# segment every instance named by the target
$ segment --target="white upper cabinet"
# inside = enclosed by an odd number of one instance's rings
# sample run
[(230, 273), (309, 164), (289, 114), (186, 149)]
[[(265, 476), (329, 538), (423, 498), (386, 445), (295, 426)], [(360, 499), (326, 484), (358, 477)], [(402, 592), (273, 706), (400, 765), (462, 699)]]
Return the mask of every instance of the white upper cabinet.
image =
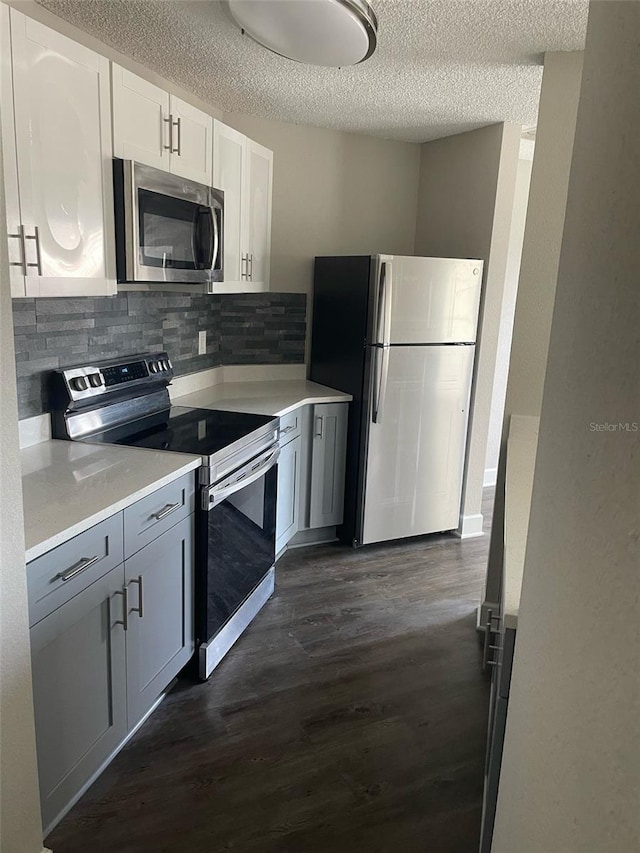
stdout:
[(214, 287), (217, 292), (250, 292), (265, 291), (269, 289), (273, 163), (273, 153), (221, 122), (214, 120), (213, 185), (225, 193), (224, 256), (224, 283)]
[(209, 186), (212, 182), (212, 154), (213, 120), (209, 115), (121, 67), (112, 63), (112, 82), (114, 149), (115, 156), (143, 163)]
[(249, 261), (248, 275), (251, 283), (262, 290), (269, 290), (271, 229), (272, 180), (273, 160), (273, 152), (248, 139), (247, 144), (247, 184), (248, 202), (247, 209), (248, 219), (247, 232)]
[(163, 90), (121, 67), (112, 63), (112, 74), (114, 156), (139, 162), (161, 169), (169, 170), (169, 141), (170, 137), (169, 118), (169, 94)]
[(224, 275), (225, 281), (222, 287), (232, 286), (236, 289), (244, 276), (244, 251), (242, 247), (243, 211), (243, 186), (246, 137), (215, 119), (214, 124), (213, 168), (213, 185), (224, 192)]
[[(6, 11), (3, 7), (2, 109), (8, 128), (3, 128), (3, 142), (9, 137), (14, 123), (14, 144), (5, 148), (5, 179), (7, 183), (9, 247), (13, 296), (109, 295), (116, 292), (111, 164), (111, 133), (108, 60), (18, 12), (10, 9), (11, 51), (10, 71), (6, 41)], [(9, 95), (13, 84), (13, 118)]]
[(191, 180), (197, 181), (208, 186), (212, 185), (212, 153), (213, 121), (212, 117), (172, 95), (170, 99), (170, 106), (173, 126), (172, 139), (171, 172)]

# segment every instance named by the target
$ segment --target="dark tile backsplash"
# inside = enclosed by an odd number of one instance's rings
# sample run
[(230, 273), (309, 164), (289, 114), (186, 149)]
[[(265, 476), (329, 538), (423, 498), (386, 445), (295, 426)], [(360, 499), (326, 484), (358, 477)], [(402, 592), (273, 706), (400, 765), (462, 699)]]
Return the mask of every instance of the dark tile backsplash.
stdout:
[[(166, 350), (172, 359), (176, 376), (220, 365), (303, 363), (305, 354), (306, 298), (304, 294), (288, 293), (201, 295), (130, 292), (113, 297), (14, 299), (13, 306), (19, 411), (21, 419), (48, 411), (48, 374), (56, 368), (143, 352)], [(198, 331), (207, 331), (207, 354), (198, 356)]]

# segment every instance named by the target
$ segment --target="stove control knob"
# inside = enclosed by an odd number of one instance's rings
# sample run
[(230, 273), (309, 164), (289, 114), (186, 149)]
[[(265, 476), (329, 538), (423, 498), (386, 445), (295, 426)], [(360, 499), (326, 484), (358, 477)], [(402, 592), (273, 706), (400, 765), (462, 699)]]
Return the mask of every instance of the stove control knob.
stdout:
[(161, 366), (163, 371), (167, 371), (169, 368), (169, 364), (167, 360), (163, 360), (161, 363)]
[(70, 384), (73, 389), (78, 391), (82, 391), (86, 390), (88, 386), (86, 378), (84, 376), (80, 376), (72, 379)]
[(89, 382), (92, 387), (96, 388), (102, 386), (102, 378), (100, 374), (96, 372), (97, 373), (90, 374), (89, 378)]
[(151, 373), (157, 373), (159, 369), (159, 367), (158, 362), (150, 362), (149, 365), (149, 369)]

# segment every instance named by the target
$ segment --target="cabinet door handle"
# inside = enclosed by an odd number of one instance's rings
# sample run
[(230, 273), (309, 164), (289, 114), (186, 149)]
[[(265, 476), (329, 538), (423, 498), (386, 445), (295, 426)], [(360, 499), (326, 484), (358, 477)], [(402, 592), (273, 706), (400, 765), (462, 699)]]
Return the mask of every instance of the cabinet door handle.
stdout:
[(174, 148), (172, 148), (172, 153), (175, 153), (181, 156), (181, 117), (178, 117), (176, 121), (174, 121), (172, 116), (172, 125), (176, 126), (177, 132), (177, 146)]
[(248, 256), (244, 253), (242, 253), (241, 258), (241, 280), (248, 280), (247, 268), (248, 270)]
[(253, 255), (251, 252), (248, 256), (248, 278), (251, 282), (253, 280), (252, 275), (253, 277)]
[(128, 616), (129, 612), (128, 595), (128, 586), (124, 586), (122, 590), (116, 590), (115, 594), (123, 596), (123, 616), (122, 620), (116, 620), (114, 624), (122, 624), (124, 631), (128, 631)]
[(133, 579), (130, 583), (134, 583), (138, 585), (139, 598), (138, 603), (138, 607), (131, 608), (131, 612), (138, 612), (139, 618), (143, 618), (143, 576), (139, 574), (138, 578)]
[(491, 608), (486, 611), (488, 616), (485, 628), (485, 632), (483, 648), (483, 652), (482, 669), (485, 670), (490, 666), (498, 666), (498, 660), (494, 659), (489, 659), (489, 652), (495, 650), (500, 651), (500, 645), (491, 645), (491, 635), (493, 632), (493, 622), (495, 621), (499, 623), (501, 621), (501, 617), (493, 616), (493, 612)]
[(163, 519), (183, 505), (180, 501), (174, 504), (167, 504), (164, 508), (157, 512), (151, 514), (151, 518), (154, 518), (157, 522)]
[(163, 149), (167, 150), (171, 153), (173, 149), (173, 115), (170, 113), (168, 118), (163, 118), (164, 123), (168, 124), (169, 136), (169, 145), (163, 145)]
[(41, 251), (39, 230), (39, 226), (34, 226), (34, 235), (27, 235), (23, 238), (26, 240), (31, 240), (35, 241), (36, 255), (36, 263), (25, 262), (25, 267), (36, 267), (38, 271), (38, 275), (42, 277), (43, 273)]
[(95, 555), (92, 557), (84, 557), (64, 571), (57, 574), (55, 578), (64, 582), (68, 581), (94, 564), (100, 559), (100, 555)]
[(323, 428), (324, 416), (317, 416), (315, 420), (316, 424), (316, 428), (314, 434), (317, 438), (318, 437), (322, 438), (323, 434)]
[(7, 234), (7, 237), (17, 239), (20, 241), (20, 261), (14, 262), (10, 262), (9, 266), (17, 266), (22, 268), (22, 273), (25, 277), (27, 274), (26, 250), (24, 226), (19, 224), (17, 233)]
[(281, 430), (282, 434), (285, 435), (294, 430), (295, 429), (295, 425), (290, 425)]

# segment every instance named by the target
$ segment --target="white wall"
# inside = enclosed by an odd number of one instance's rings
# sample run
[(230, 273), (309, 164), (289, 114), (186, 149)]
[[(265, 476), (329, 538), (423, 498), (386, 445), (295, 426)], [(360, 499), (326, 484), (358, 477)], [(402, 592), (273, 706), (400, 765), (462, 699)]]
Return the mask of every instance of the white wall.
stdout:
[[(22, 499), (17, 427), (18, 423), (12, 317), (8, 269), (5, 217), (4, 183), (0, 181), (0, 318), (0, 665), (0, 850), (4, 853), (36, 853), (42, 849), (42, 837), (36, 763), (25, 570)], [(0, 174), (2, 161), (0, 132)]]
[(534, 144), (533, 140), (521, 139), (509, 243), (502, 310), (497, 348), (485, 465), (484, 486), (495, 486), (501, 441), (503, 420), (516, 301), (532, 167)]
[(640, 177), (640, 3), (591, 2), (584, 68), (548, 356), (514, 668), (492, 853), (629, 853), (640, 850), (640, 483), (640, 432), (594, 431), (590, 424), (640, 421), (639, 289), (640, 243), (638, 236)]
[(274, 192), (273, 196), (271, 286), (274, 291), (312, 292), (314, 256), (324, 254), (413, 254), (415, 233), (421, 146), (338, 131), (266, 120), (238, 114), (225, 114), (223, 121), (274, 151)]
[(509, 419), (512, 413), (539, 417), (566, 205), (568, 184), (582, 71), (582, 53), (546, 53), (539, 111), (515, 314), (497, 479), (497, 483), (483, 612), (490, 608), (497, 610), (503, 561), (504, 480), (505, 450)]
[(481, 507), (487, 443), (500, 323), (504, 297), (505, 282), (519, 153), (521, 127), (513, 124), (499, 124), (427, 143), (422, 146), (420, 188), (415, 246), (416, 254), (450, 257), (477, 257), (485, 261), (479, 340), (477, 351), (460, 528), (463, 535), (479, 535), (482, 531)]

